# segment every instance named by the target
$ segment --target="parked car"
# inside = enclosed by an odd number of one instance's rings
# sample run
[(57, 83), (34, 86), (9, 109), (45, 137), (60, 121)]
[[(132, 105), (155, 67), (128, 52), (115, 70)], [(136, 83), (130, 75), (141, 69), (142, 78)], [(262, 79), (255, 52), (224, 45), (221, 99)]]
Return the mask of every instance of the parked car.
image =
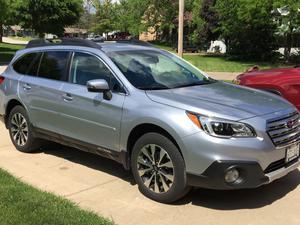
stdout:
[(104, 37), (100, 35), (97, 35), (89, 39), (92, 41), (97, 42), (102, 42), (106, 39)]
[(31, 152), (37, 149), (43, 144), (43, 140), (49, 140), (107, 157), (123, 164), (124, 168), (132, 171), (135, 180), (144, 195), (159, 202), (168, 203), (175, 201), (184, 196), (192, 186), (227, 190), (256, 187), (267, 184), (286, 175), (299, 166), (299, 140), (300, 132), (299, 113), (292, 105), (280, 97), (272, 94), (214, 80), (184, 60), (169, 52), (137, 43), (103, 43), (99, 44), (85, 40), (69, 39), (57, 44), (46, 43), (42, 41), (31, 41), (26, 49), (18, 51), (6, 70), (0, 77), (0, 113), (9, 132), (12, 142), (19, 151)]
[(293, 68), (281, 68), (277, 69), (261, 70), (257, 67), (252, 69), (249, 71), (238, 76), (236, 80), (238, 84), (270, 92), (279, 95), (283, 97), (289, 101), (300, 111), (300, 66), (296, 66)]

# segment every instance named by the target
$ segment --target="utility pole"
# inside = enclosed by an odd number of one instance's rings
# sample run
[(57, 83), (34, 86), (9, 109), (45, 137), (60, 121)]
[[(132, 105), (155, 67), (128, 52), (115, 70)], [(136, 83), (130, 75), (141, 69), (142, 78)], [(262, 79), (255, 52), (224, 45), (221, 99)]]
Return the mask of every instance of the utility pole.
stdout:
[(179, 0), (179, 8), (178, 25), (178, 55), (181, 57), (183, 57), (183, 36), (184, 20), (184, 0)]

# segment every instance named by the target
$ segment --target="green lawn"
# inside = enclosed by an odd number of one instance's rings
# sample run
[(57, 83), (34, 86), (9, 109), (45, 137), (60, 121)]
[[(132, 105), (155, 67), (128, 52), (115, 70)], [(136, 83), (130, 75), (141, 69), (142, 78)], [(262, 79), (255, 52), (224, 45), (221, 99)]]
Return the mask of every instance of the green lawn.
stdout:
[(16, 51), (23, 48), (25, 47), (21, 45), (14, 45), (10, 44), (0, 43), (0, 65), (3, 64), (7, 64), (13, 57)]
[(69, 201), (59, 197), (57, 197), (49, 193), (43, 192), (21, 182), (4, 171), (0, 169), (0, 224), (11, 225), (113, 225), (114, 223), (102, 218), (91, 212), (84, 211), (74, 204)]
[(204, 71), (211, 72), (243, 72), (249, 68), (254, 66), (257, 65), (262, 69), (276, 68), (281, 67), (286, 67), (288, 66), (280, 63), (262, 62), (253, 62), (245, 61), (247, 62), (239, 61), (227, 60), (226, 58), (221, 56), (201, 55), (184, 55), (184, 59), (185, 59), (190, 62), (197, 67)]
[[(188, 54), (184, 54), (184, 59), (185, 59), (190, 62), (197, 67), (204, 71), (211, 72), (243, 72), (249, 68), (258, 65), (261, 69), (265, 69), (281, 67), (285, 67), (288, 66), (280, 63), (262, 62), (241, 61), (233, 60), (229, 60), (222, 56), (214, 55), (208, 55), (203, 53), (201, 54), (190, 54), (186, 53)], [(165, 44), (153, 43), (155, 47), (159, 48), (175, 53), (174, 49)]]

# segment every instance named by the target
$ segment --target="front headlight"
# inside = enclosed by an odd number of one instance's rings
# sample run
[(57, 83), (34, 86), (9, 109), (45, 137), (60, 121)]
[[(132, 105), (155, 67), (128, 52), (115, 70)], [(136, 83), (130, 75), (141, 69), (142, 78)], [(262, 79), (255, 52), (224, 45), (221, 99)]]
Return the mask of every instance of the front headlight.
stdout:
[(224, 138), (239, 137), (255, 137), (256, 135), (255, 131), (254, 130), (250, 125), (243, 123), (226, 120), (221, 119), (217, 118), (212, 118), (204, 116), (198, 115), (188, 112), (187, 113), (188, 117), (190, 118), (192, 122), (208, 134), (212, 136)]

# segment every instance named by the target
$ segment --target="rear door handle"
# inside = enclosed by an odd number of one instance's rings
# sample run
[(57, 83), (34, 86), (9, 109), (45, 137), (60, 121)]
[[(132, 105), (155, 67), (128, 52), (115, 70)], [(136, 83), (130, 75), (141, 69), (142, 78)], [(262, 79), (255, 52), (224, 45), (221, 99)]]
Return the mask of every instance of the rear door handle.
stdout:
[(27, 91), (31, 90), (31, 86), (28, 84), (24, 84), (23, 87), (24, 90)]
[(66, 94), (63, 95), (63, 97), (64, 101), (68, 102), (73, 101), (73, 98), (71, 94), (66, 93)]

